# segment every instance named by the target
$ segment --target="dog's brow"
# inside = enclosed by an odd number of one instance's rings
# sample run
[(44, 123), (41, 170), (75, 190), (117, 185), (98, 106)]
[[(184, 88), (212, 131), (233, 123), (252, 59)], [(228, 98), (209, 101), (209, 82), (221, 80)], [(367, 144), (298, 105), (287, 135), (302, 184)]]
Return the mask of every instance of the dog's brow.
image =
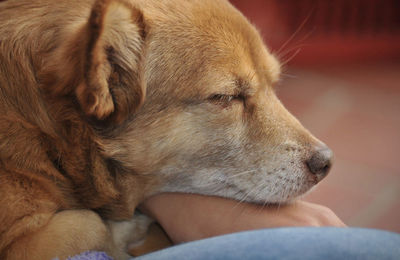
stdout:
[(236, 94), (237, 93), (242, 93), (246, 91), (250, 86), (250, 82), (241, 77), (237, 77), (234, 81), (234, 86)]
[(274, 86), (276, 82), (278, 82), (280, 80), (281, 74), (280, 69), (279, 72), (271, 77), (270, 78), (269, 80), (271, 85)]
[(243, 79), (238, 77), (239, 78), (236, 78), (234, 82), (236, 90), (237, 89), (242, 89), (244, 84), (245, 84)]
[(271, 66), (271, 67), (268, 71), (268, 79), (270, 84), (272, 85), (278, 81), (279, 81), (281, 74), (281, 66), (276, 59), (274, 59), (275, 63), (275, 66)]
[(256, 83), (252, 81), (254, 81), (255, 73), (244, 77), (237, 77), (235, 81), (235, 91), (237, 94), (252, 95), (253, 92), (254, 94)]

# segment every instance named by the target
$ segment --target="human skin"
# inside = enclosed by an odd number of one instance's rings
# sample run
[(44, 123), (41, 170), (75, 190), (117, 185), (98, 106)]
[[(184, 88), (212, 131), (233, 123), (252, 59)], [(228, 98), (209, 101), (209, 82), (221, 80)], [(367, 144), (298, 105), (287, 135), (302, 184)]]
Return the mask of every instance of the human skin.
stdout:
[(219, 235), (249, 230), (280, 227), (307, 226), (312, 226), (317, 227), (326, 226), (345, 227), (345, 224), (328, 208), (324, 206), (303, 201), (298, 201), (286, 205), (274, 206), (270, 205), (266, 206), (250, 204), (222, 198), (189, 194), (169, 193), (164, 193), (152, 197), (146, 200), (141, 206), (141, 210), (158, 221), (167, 233), (174, 243), (186, 242)]

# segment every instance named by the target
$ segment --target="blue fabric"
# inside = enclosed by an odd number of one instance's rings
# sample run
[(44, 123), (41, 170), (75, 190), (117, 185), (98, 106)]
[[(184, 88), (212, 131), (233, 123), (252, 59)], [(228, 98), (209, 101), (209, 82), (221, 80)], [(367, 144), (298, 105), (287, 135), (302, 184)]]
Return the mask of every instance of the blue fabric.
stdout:
[(138, 260), (175, 260), (179, 259), (200, 260), (238, 259), (242, 260), (251, 259), (264, 259), (295, 260), (302, 259), (313, 260), (317, 259), (330, 260), (335, 259), (339, 260), (354, 259), (366, 260), (370, 259), (379, 260), (400, 260), (400, 235), (398, 234), (379, 230), (355, 228), (276, 228), (244, 232), (215, 237), (179, 245), (149, 254), (136, 258)]
[(67, 258), (67, 260), (112, 260), (112, 258), (105, 253), (103, 252), (89, 251), (85, 251), (87, 252), (83, 252), (82, 254)]

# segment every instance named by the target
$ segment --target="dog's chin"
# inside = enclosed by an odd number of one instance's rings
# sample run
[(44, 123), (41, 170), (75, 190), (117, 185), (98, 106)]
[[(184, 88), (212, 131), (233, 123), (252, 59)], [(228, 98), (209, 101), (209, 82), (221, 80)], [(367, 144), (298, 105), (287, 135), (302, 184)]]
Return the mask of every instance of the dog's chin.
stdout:
[(304, 191), (301, 191), (296, 193), (290, 194), (286, 194), (285, 196), (279, 197), (261, 198), (259, 198), (263, 196), (258, 196), (254, 198), (250, 198), (245, 202), (256, 204), (258, 205), (269, 206), (281, 205), (290, 204), (294, 202), (303, 198), (315, 188), (315, 186), (312, 186), (312, 187), (308, 189), (304, 189)]
[(291, 190), (290, 191), (284, 190), (272, 194), (261, 191), (253, 191), (255, 192), (243, 191), (240, 192), (234, 191), (231, 192), (232, 196), (225, 196), (225, 197), (243, 202), (261, 205), (265, 206), (268, 205), (277, 205), (288, 204), (300, 199), (310, 192), (315, 186), (315, 185), (310, 186), (305, 186), (295, 191)]
[(188, 186), (178, 188), (177, 186), (164, 188), (162, 192), (186, 193), (221, 197), (238, 201), (240, 203), (249, 203), (266, 206), (289, 204), (303, 197), (316, 187), (316, 183), (313, 181), (307, 181), (297, 185), (293, 188), (288, 185), (281, 189), (274, 191), (266, 189), (256, 189), (257, 185), (247, 188), (242, 188), (232, 183), (225, 182), (218, 185), (209, 186), (206, 188), (200, 185), (198, 186), (186, 185)]

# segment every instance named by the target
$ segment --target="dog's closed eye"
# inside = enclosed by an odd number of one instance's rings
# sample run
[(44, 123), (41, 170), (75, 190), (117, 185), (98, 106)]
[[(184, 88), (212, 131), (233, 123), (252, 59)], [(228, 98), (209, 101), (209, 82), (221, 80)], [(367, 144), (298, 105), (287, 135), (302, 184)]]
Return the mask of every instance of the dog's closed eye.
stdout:
[(208, 98), (208, 101), (212, 102), (212, 103), (226, 107), (230, 105), (235, 101), (242, 102), (244, 101), (244, 96), (240, 95), (236, 95), (218, 94), (214, 94)]

